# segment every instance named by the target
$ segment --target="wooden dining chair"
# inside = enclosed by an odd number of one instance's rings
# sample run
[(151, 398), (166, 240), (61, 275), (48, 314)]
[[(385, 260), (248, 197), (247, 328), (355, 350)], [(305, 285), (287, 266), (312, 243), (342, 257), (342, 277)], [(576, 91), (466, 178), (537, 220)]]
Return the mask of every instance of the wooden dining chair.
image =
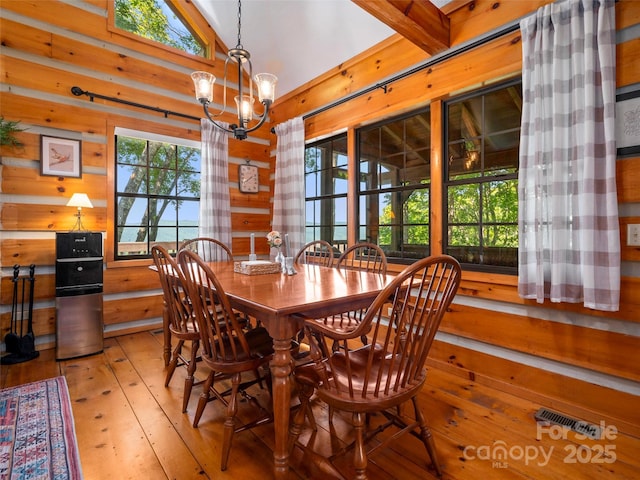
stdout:
[[(264, 327), (258, 327), (247, 331), (242, 328), (242, 323), (231, 306), (224, 290), (213, 271), (199, 255), (189, 250), (181, 250), (178, 254), (178, 261), (185, 277), (186, 283), (198, 323), (201, 336), (201, 354), (203, 363), (211, 370), (205, 381), (192, 426), (197, 427), (202, 414), (208, 402), (213, 399), (220, 400), (226, 407), (221, 463), (221, 470), (226, 470), (233, 437), (234, 434), (274, 420), (272, 414), (260, 406), (256, 399), (247, 394), (245, 389), (265, 379), (270, 389), (271, 382), (268, 364), (273, 355), (273, 341)], [(261, 416), (254, 421), (236, 427), (236, 415), (239, 404), (239, 393), (261, 412)], [(224, 385), (226, 379), (231, 379), (231, 388), (223, 391), (218, 385)], [(252, 378), (243, 382), (243, 374), (252, 373)], [(208, 308), (214, 304), (216, 309)]]
[(303, 264), (315, 264), (329, 267), (333, 266), (334, 256), (333, 248), (327, 241), (321, 240), (317, 240), (308, 243), (302, 247), (296, 255), (294, 261), (294, 263), (302, 265)]
[[(425, 362), (437, 330), (459, 287), (461, 274), (459, 263), (451, 256), (435, 256), (422, 259), (404, 269), (372, 302), (361, 323), (352, 332), (340, 332), (315, 319), (305, 319), (304, 326), (309, 333), (313, 363), (295, 368), (294, 375), (302, 405), (295, 415), (290, 430), (289, 446), (290, 451), (296, 446), (310, 451), (310, 456), (322, 469), (344, 478), (333, 465), (332, 459), (354, 448), (353, 464), (356, 480), (366, 480), (367, 455), (397, 440), (400, 435), (410, 432), (422, 441), (438, 476), (442, 474), (431, 432), (418, 403), (418, 397), (426, 378)], [(332, 408), (351, 413), (355, 432), (355, 441), (327, 459), (312, 451), (312, 445), (298, 442), (310, 398), (314, 393)], [(401, 431), (387, 437), (367, 453), (365, 444), (379, 433), (390, 426), (397, 426)], [(357, 349), (350, 349), (349, 342), (370, 329), (370, 343)], [(370, 426), (366, 416), (379, 412), (386, 420), (383, 424)], [(338, 340), (343, 347), (327, 356), (323, 355), (328, 343)], [(400, 405), (412, 402), (414, 418), (401, 415)]]
[[(186, 366), (187, 374), (184, 387), (182, 411), (186, 412), (194, 381), (200, 341), (200, 335), (194, 315), (192, 306), (184, 289), (184, 278), (176, 262), (164, 247), (155, 244), (152, 248), (152, 257), (158, 272), (163, 293), (165, 322), (171, 338), (177, 339), (177, 343), (172, 351), (165, 378), (165, 388), (168, 386), (178, 365)], [(186, 341), (190, 348), (188, 356), (183, 354), (183, 348)]]
[(203, 260), (211, 262), (216, 261), (233, 261), (234, 259), (231, 249), (225, 244), (217, 239), (206, 237), (199, 237), (193, 239), (187, 240), (179, 246), (179, 251), (185, 249), (197, 253)]
[[(216, 239), (208, 237), (200, 237), (188, 240), (187, 240), (180, 245), (178, 251), (183, 250), (188, 250), (196, 253), (205, 261), (213, 262), (218, 261), (225, 262), (223, 261), (233, 262), (234, 258), (231, 249), (224, 243)], [(252, 328), (251, 320), (247, 315), (242, 315), (241, 318), (245, 328)]]
[[(346, 270), (357, 270), (384, 275), (387, 270), (387, 262), (386, 255), (380, 246), (369, 242), (360, 242), (349, 247), (341, 254), (336, 263), (336, 268)], [(342, 314), (327, 318), (325, 323), (331, 323), (333, 328), (347, 331), (352, 330), (360, 323), (367, 309), (361, 309), (354, 311), (346, 312)], [(361, 337), (361, 341), (365, 346), (367, 343), (366, 331)], [(338, 344), (334, 343), (334, 351)]]
[(373, 273), (386, 274), (387, 268), (387, 260), (386, 255), (380, 246), (376, 244), (368, 242), (360, 242), (350, 246), (341, 254), (336, 263), (336, 268), (367, 271)]

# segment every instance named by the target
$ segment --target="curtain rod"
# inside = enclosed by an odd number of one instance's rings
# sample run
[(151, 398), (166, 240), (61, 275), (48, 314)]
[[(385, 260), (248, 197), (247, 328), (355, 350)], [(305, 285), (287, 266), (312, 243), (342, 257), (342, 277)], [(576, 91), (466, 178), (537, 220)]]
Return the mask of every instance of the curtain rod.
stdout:
[(89, 97), (91, 102), (93, 102), (95, 98), (106, 100), (131, 106), (144, 109), (151, 110), (156, 112), (163, 113), (165, 118), (171, 115), (194, 120), (198, 121), (202, 120), (198, 117), (184, 114), (181, 113), (142, 104), (125, 100), (115, 97), (111, 97), (92, 92), (86, 91), (77, 86), (71, 87), (71, 93), (76, 96), (85, 95)]
[(518, 30), (520, 20), (516, 20), (492, 32), (485, 36), (468, 43), (460, 45), (454, 49), (450, 49), (438, 56), (431, 58), (424, 63), (396, 75), (388, 79), (339, 99), (331, 103), (316, 109), (302, 116), (303, 120), (328, 110), (378, 89), (382, 89), (386, 93), (388, 85), (396, 81), (403, 79), (463, 53)]

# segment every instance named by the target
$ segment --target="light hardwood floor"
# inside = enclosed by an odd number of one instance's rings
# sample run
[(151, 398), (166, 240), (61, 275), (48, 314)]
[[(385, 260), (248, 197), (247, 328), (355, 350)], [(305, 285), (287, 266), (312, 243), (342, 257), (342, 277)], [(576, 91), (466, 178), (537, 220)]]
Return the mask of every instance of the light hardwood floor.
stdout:
[[(103, 353), (82, 358), (55, 362), (54, 350), (43, 351), (37, 359), (22, 364), (0, 367), (2, 388), (60, 375), (65, 375), (69, 387), (82, 466), (85, 479), (240, 479), (245, 480), (271, 478), (273, 434), (270, 424), (235, 435), (227, 472), (219, 469), (224, 411), (219, 402), (209, 403), (197, 429), (191, 424), (201, 386), (195, 386), (187, 414), (180, 413), (184, 371), (178, 368), (169, 387), (165, 388), (160, 332), (145, 332), (107, 339)], [(528, 401), (470, 381), (464, 378), (432, 368), (421, 398), (423, 409), (430, 421), (446, 480), (507, 479), (640, 479), (640, 440), (621, 431), (602, 440), (581, 440), (572, 432), (564, 438), (552, 438), (557, 431), (538, 431), (533, 415), (540, 406)], [(377, 453), (370, 459), (368, 471), (371, 480), (436, 478), (421, 444), (411, 436), (405, 435), (390, 448)], [(348, 418), (336, 412), (333, 429), (338, 439), (331, 437), (326, 407), (316, 402), (313, 413), (320, 427), (313, 440), (316, 449), (326, 453), (349, 438)], [(297, 449), (292, 458), (291, 479), (324, 478)], [(268, 393), (257, 388), (252, 391), (259, 400), (268, 404)], [(338, 464), (348, 479), (351, 473), (346, 458)], [(312, 430), (306, 429), (301, 438), (305, 443), (310, 440)], [(239, 417), (247, 419), (249, 410), (241, 408)], [(505, 455), (498, 458), (501, 446)]]

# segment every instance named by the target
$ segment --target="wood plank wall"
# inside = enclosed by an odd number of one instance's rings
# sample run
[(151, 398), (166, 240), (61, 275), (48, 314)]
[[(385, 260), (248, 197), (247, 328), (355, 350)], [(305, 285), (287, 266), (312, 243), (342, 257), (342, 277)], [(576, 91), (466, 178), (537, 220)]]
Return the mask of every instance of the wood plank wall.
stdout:
[[(111, 245), (113, 208), (110, 180), (113, 168), (113, 131), (116, 126), (199, 139), (199, 124), (98, 100), (93, 102), (70, 95), (71, 86), (200, 117), (200, 108), (193, 100), (190, 72), (200, 68), (221, 76), (221, 61), (203, 60), (110, 31), (106, 0), (75, 2), (3, 0), (0, 8), (2, 115), (8, 120), (19, 120), (28, 130), (19, 134), (25, 148), (2, 150), (0, 263), (2, 267), (0, 302), (0, 333), (3, 338), (9, 327), (11, 292), (10, 272), (12, 264), (37, 264), (35, 328), (38, 341), (51, 344), (55, 329), (54, 286), (54, 231), (71, 229), (75, 218), (65, 202), (76, 190), (88, 193), (95, 206), (83, 219), (89, 228), (106, 232), (105, 307), (106, 336), (159, 326), (161, 303), (157, 280), (142, 261), (113, 262)], [(575, 305), (527, 302), (517, 297), (516, 277), (465, 272), (461, 292), (437, 339), (429, 364), (490, 384), (596, 422), (602, 419), (640, 434), (640, 415), (636, 407), (640, 376), (637, 358), (640, 317), (640, 248), (623, 247), (622, 303), (619, 313), (594, 312)], [(443, 98), (520, 74), (521, 46), (517, 31), (390, 85), (386, 94), (380, 89), (305, 120), (306, 136), (310, 140), (347, 130), (351, 137), (358, 126), (431, 104), (433, 136), (432, 177), (432, 226), (440, 225), (440, 151), (440, 112)], [(275, 102), (271, 118), (274, 124), (303, 115), (427, 60), (429, 56), (397, 34)], [(275, 138), (262, 128), (260, 134), (242, 142), (230, 140), (229, 188), (231, 193), (234, 254), (248, 254), (248, 233), (269, 231), (275, 144)], [(547, 0), (508, 2), (459, 0), (448, 6), (453, 47), (532, 12)], [(640, 2), (624, 0), (616, 4), (617, 28), (622, 33), (617, 52), (618, 88), (640, 88)], [(83, 139), (83, 179), (39, 176), (39, 138), (42, 133)], [(628, 223), (640, 222), (640, 157), (618, 160), (618, 185), (622, 236)], [(258, 195), (242, 195), (237, 190), (237, 166), (247, 158), (259, 166), (262, 188)], [(198, 26), (220, 55), (227, 48), (215, 42), (215, 34), (188, 2), (182, 2), (186, 12), (198, 19)], [(441, 247), (442, 232), (433, 227), (434, 253)], [(610, 412), (606, 417), (593, 418), (593, 412)], [(256, 242), (258, 253), (266, 253), (266, 246)]]
[[(640, 248), (622, 245), (623, 268), (621, 306), (619, 312), (595, 312), (577, 305), (545, 303), (541, 305), (518, 298), (516, 276), (464, 272), (460, 293), (449, 315), (445, 318), (430, 360), (430, 364), (538, 401), (543, 404), (598, 421), (593, 412), (611, 411), (606, 420), (640, 433), (640, 416), (637, 407), (640, 390), (640, 369), (636, 360), (640, 346)], [(432, 253), (439, 253), (442, 247), (441, 174), (442, 101), (461, 92), (520, 75), (522, 64), (520, 34), (516, 31), (388, 85), (386, 91), (378, 89), (320, 113), (314, 113), (337, 98), (351, 95), (428, 60), (427, 54), (397, 35), (326, 73), (317, 81), (278, 100), (272, 115), (275, 123), (299, 115), (305, 115), (306, 138), (311, 140), (346, 131), (351, 140), (357, 127), (430, 104), (431, 109), (432, 147)], [(497, 2), (480, 0), (473, 2), (453, 2), (445, 11), (450, 17), (452, 48), (533, 12), (548, 1)], [(640, 88), (640, 2), (621, 2), (616, 3), (617, 30), (621, 33), (617, 51), (617, 83), (620, 90)], [(621, 238), (626, 238), (626, 225), (640, 220), (640, 157), (619, 158), (618, 167)]]
[[(89, 229), (105, 233), (104, 313), (106, 336), (158, 327), (161, 323), (161, 300), (157, 276), (148, 270), (149, 261), (113, 262), (113, 137), (115, 126), (200, 141), (199, 121), (159, 113), (98, 99), (92, 102), (85, 96), (77, 97), (71, 94), (71, 87), (197, 117), (203, 116), (201, 106), (195, 101), (190, 73), (195, 70), (207, 70), (221, 79), (227, 47), (216, 42), (216, 34), (189, 1), (180, 2), (183, 13), (194, 19), (196, 30), (208, 40), (218, 56), (213, 59), (203, 59), (114, 30), (110, 25), (107, 0), (76, 1), (3, 0), (0, 6), (1, 64), (2, 71), (1, 114), (6, 120), (18, 121), (25, 130), (16, 136), (25, 144), (20, 148), (2, 148), (0, 221), (2, 225), (0, 244), (1, 281), (0, 286), (0, 335), (3, 339), (9, 328), (12, 287), (12, 266), (36, 264), (34, 328), (39, 347), (53, 346), (55, 327), (55, 232), (69, 230), (75, 223), (74, 210), (65, 205), (74, 192), (86, 192), (95, 207), (84, 212), (83, 224)], [(233, 233), (232, 248), (235, 255), (249, 254), (249, 234), (265, 235), (270, 229), (272, 188), (271, 145), (273, 136), (267, 125), (243, 141), (229, 139), (229, 181)], [(40, 138), (42, 134), (82, 140), (82, 179), (40, 176)], [(248, 160), (258, 166), (261, 186), (259, 194), (241, 194), (237, 187), (238, 166)], [(269, 254), (266, 241), (256, 241), (257, 254)], [(214, 99), (222, 99), (222, 88), (217, 84)], [(225, 113), (220, 119), (232, 123), (233, 116)]]

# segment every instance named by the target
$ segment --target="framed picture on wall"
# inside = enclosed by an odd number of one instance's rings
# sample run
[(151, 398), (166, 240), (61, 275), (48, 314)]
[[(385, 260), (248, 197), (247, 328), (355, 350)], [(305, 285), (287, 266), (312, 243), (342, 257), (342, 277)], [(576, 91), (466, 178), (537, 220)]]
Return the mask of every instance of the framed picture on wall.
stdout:
[(70, 177), (81, 178), (81, 140), (70, 139), (41, 135), (41, 175), (64, 177)]
[(616, 99), (616, 145), (618, 155), (624, 155), (640, 153), (640, 90), (618, 95)]

